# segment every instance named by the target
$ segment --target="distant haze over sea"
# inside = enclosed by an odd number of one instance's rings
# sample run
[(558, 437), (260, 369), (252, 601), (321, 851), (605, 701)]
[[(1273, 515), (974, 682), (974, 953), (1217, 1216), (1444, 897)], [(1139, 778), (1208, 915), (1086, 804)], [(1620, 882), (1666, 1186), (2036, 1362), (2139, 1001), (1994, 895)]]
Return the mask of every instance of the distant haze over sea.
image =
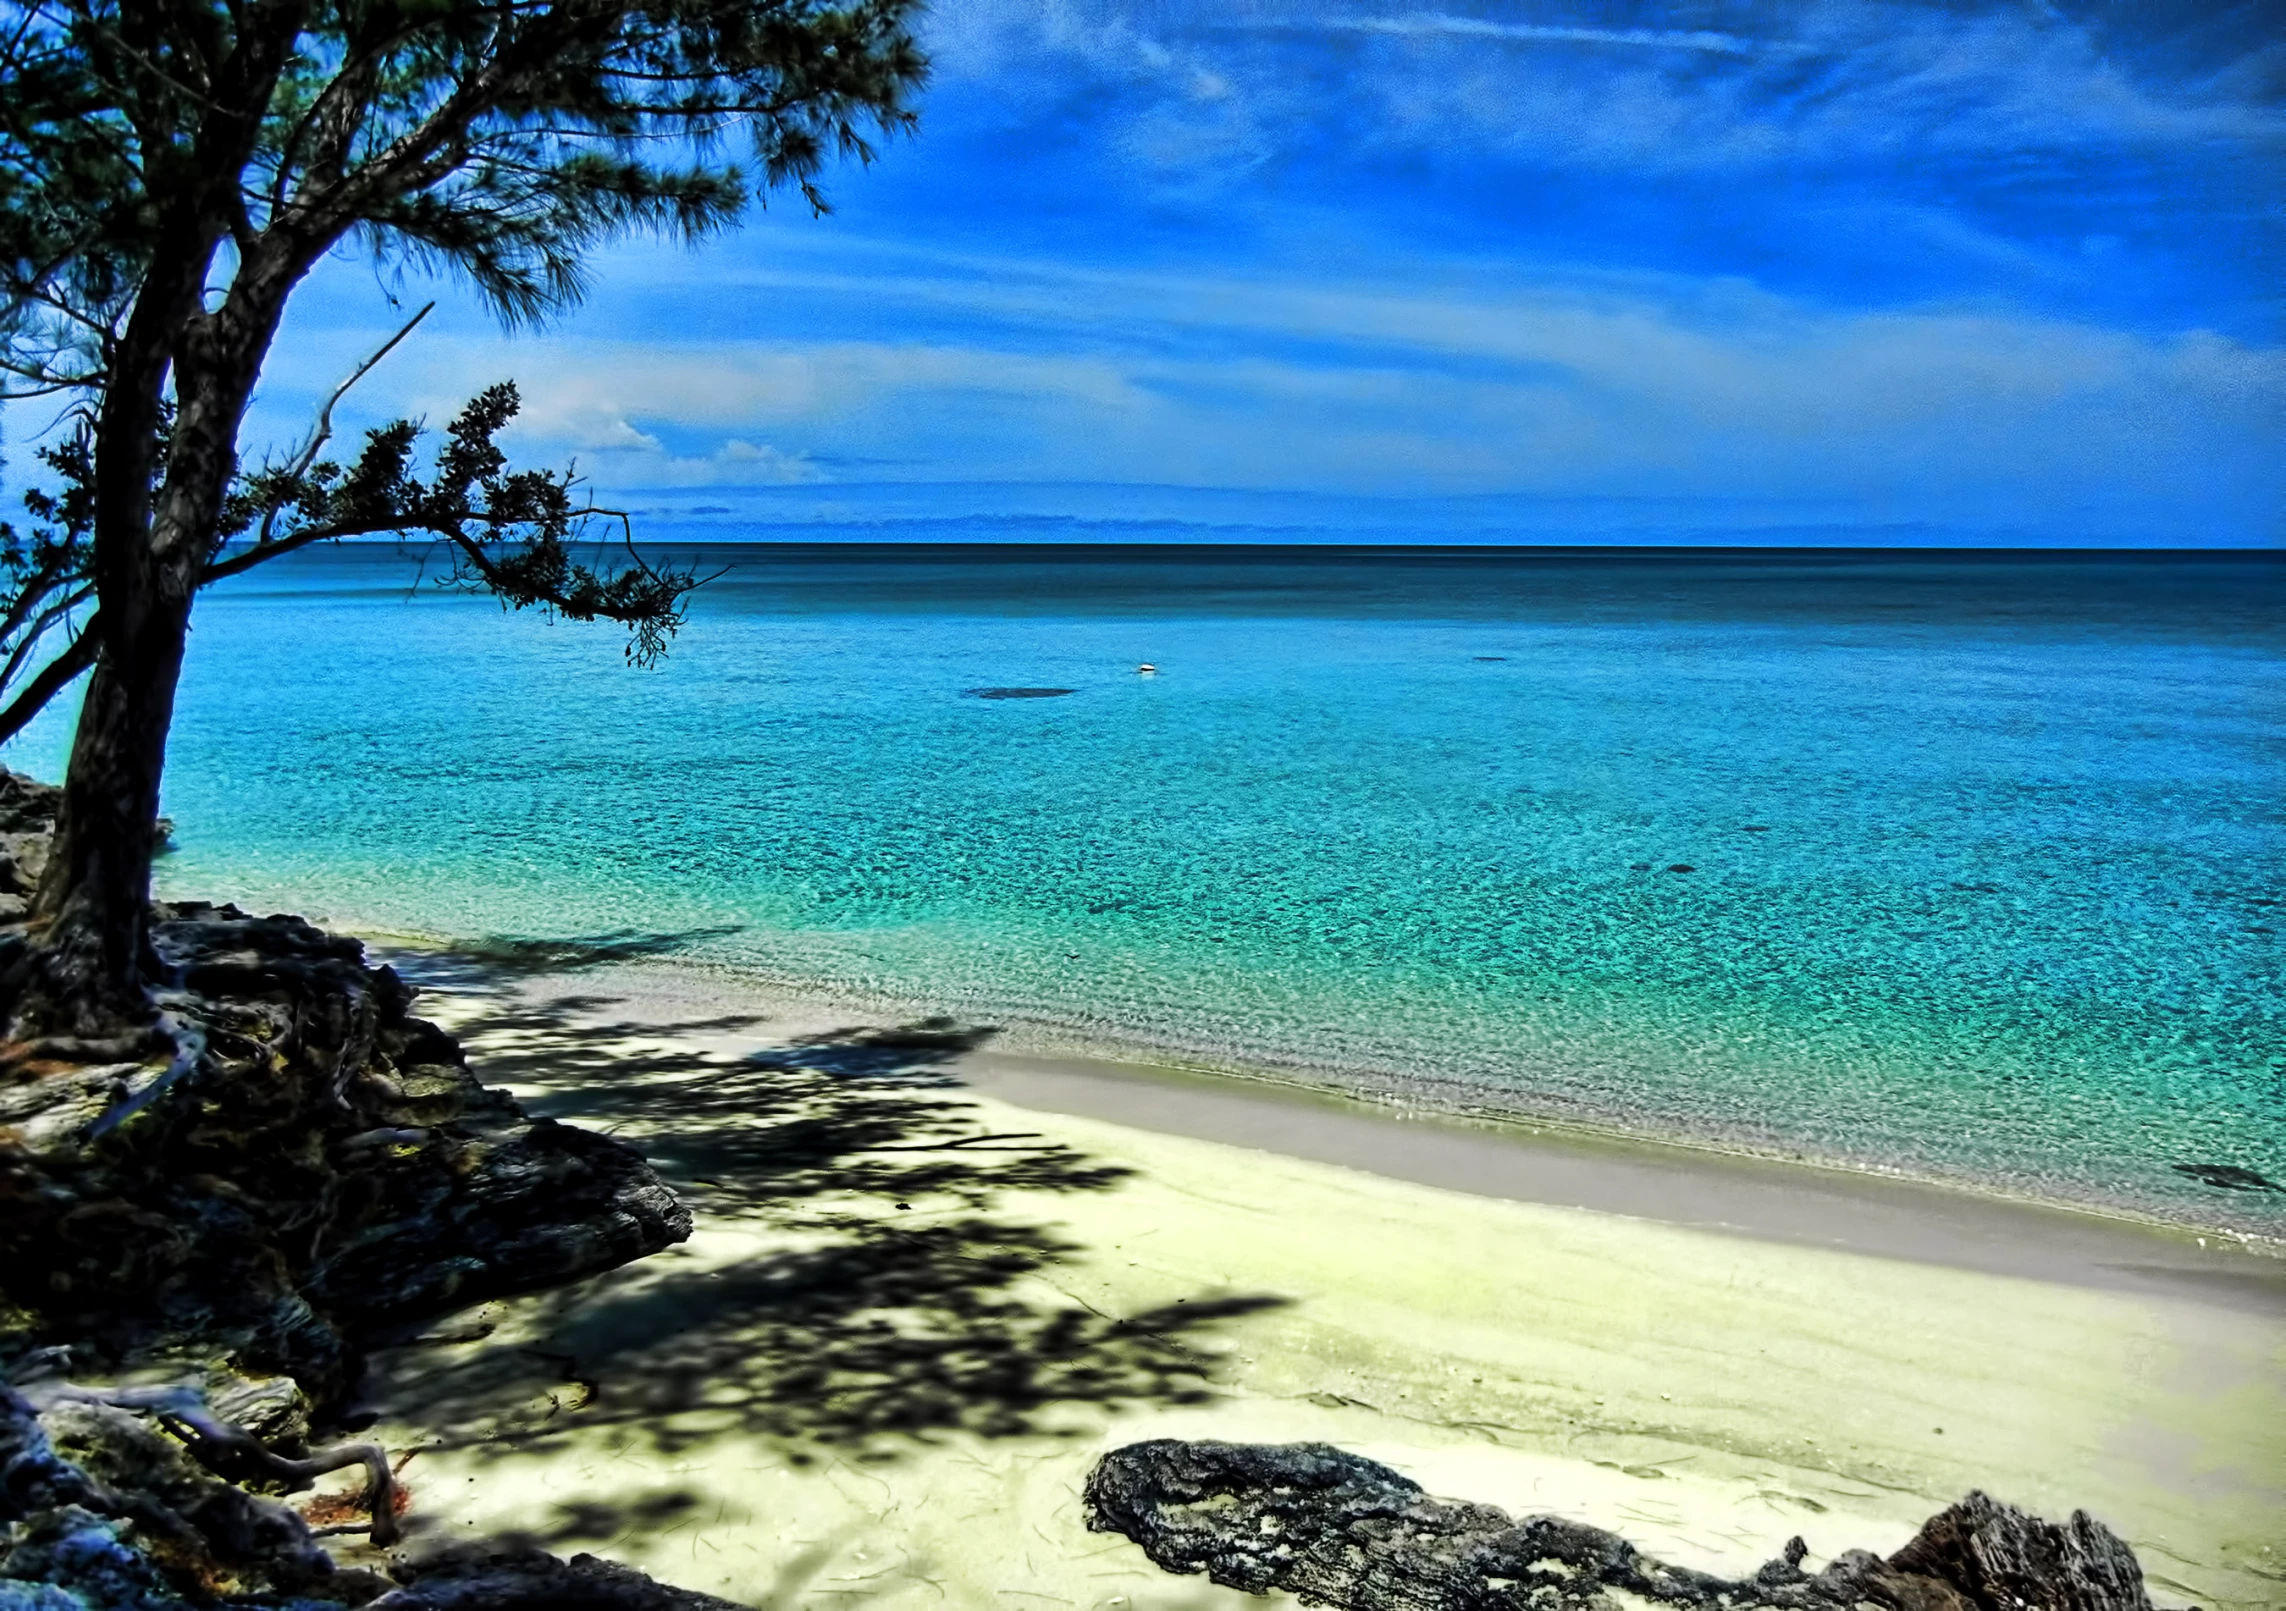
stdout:
[(2176, 525), (2139, 526), (2133, 517), (2093, 510), (2066, 522), (1894, 519), (1861, 500), (1496, 494), (1406, 497), (1126, 484), (866, 481), (598, 490), (596, 500), (630, 515), (639, 542), (938, 542), (1902, 548), (2264, 548), (2286, 541), (2276, 532), (2221, 530), (2187, 535)]

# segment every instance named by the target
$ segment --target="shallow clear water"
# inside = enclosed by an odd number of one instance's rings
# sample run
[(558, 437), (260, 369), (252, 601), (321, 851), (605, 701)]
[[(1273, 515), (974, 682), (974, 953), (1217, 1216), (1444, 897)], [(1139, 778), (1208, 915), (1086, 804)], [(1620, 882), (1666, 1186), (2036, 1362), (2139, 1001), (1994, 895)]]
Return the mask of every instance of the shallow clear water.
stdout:
[[(2286, 1194), (2203, 1185), (2174, 1166), (2227, 1163), (2286, 1180), (2286, 557), (2227, 557), (821, 549), (733, 550), (663, 670), (627, 670), (614, 632), (508, 616), (486, 601), (409, 588), (411, 563), (386, 550), (313, 552), (203, 601), (170, 761), (166, 807), (180, 824), (165, 889), (452, 938), (683, 933), (691, 958), (1104, 1045), (1153, 1047), (1198, 1061), (1298, 1067), (1535, 1113), (1723, 1139), (2286, 1233)], [(64, 738), (59, 718), (13, 747), (11, 761), (52, 773)], [(1060, 698), (974, 698), (977, 687), (1068, 687)]]

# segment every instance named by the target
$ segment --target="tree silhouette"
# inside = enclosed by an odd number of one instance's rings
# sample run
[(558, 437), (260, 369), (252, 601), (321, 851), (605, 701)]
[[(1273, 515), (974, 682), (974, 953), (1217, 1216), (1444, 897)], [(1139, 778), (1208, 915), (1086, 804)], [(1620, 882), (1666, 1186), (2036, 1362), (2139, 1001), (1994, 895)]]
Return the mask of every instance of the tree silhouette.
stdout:
[(240, 425), (289, 299), (319, 259), (348, 244), (387, 262), (455, 273), (510, 324), (531, 323), (578, 301), (592, 249), (637, 229), (695, 240), (730, 226), (757, 196), (788, 185), (823, 212), (817, 180), (829, 158), (872, 159), (870, 136), (908, 128), (925, 63), (907, 27), (917, 0), (8, 0), (0, 5), (0, 396), (62, 398), (73, 429), (40, 452), (55, 485), (28, 500), (33, 526), (0, 539), (0, 734), (89, 671), (53, 854), (32, 907), (33, 939), (2, 985), (10, 1034), (112, 1035), (150, 1022), (149, 861), (167, 736), (193, 599), (202, 586), (316, 541), (382, 531), (419, 532), (450, 545), (459, 578), (516, 604), (628, 624), (632, 659), (661, 653), (696, 576), (639, 561), (598, 568), (573, 558), (591, 510), (567, 474), (510, 470), (494, 439), (518, 406), (512, 387), (485, 391), (448, 426), (425, 475), (415, 464), (421, 428), (405, 420), (371, 433), (353, 464), (325, 460), (331, 403), (299, 451), (248, 470), (240, 464)]

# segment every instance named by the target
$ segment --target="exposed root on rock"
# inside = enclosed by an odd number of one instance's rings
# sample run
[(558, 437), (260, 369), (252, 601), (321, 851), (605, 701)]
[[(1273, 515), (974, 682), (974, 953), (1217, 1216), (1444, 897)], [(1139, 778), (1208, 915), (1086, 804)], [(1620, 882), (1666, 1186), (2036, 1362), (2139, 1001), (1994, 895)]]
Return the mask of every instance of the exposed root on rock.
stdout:
[[(392, 1562), (387, 1573), (336, 1565), (302, 1517), (272, 1500), (247, 1493), (188, 1458), (185, 1446), (154, 1432), (140, 1416), (101, 1400), (134, 1396), (134, 1391), (53, 1393), (45, 1412), (0, 1383), (0, 1606), (39, 1611), (330, 1611), (349, 1605), (381, 1611), (737, 1611), (727, 1602), (662, 1585), (635, 1571), (584, 1555), (565, 1562), (536, 1549), (462, 1545)], [(174, 1414), (184, 1403), (158, 1388), (142, 1407), (152, 1414)]]
[(363, 1506), (370, 1514), (370, 1539), (378, 1547), (395, 1544), (400, 1533), (396, 1517), (397, 1485), (386, 1451), (374, 1443), (343, 1443), (296, 1459), (276, 1453), (245, 1428), (217, 1419), (196, 1387), (187, 1386), (90, 1388), (66, 1384), (27, 1395), (33, 1401), (94, 1403), (150, 1415), (180, 1440), (199, 1465), (224, 1480), (240, 1484), (273, 1483), (292, 1493), (308, 1488), (317, 1477), (355, 1465), (365, 1465), (371, 1478)]

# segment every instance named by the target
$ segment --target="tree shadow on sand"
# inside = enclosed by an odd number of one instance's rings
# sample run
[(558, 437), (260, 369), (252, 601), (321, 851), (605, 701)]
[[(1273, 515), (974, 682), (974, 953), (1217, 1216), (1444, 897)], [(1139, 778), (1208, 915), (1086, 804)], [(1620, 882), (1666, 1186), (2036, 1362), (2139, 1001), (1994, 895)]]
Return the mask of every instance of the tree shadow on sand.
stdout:
[[(436, 1327), (377, 1366), (376, 1392), (392, 1421), (418, 1426), (431, 1445), (522, 1453), (604, 1426), (641, 1447), (671, 1453), (721, 1434), (766, 1435), (791, 1457), (894, 1458), (901, 1446), (953, 1432), (991, 1436), (1081, 1432), (1070, 1411), (1089, 1406), (1198, 1404), (1211, 1396), (1211, 1336), (1221, 1324), (1279, 1305), (1273, 1296), (1203, 1293), (1137, 1314), (1109, 1315), (1055, 1286), (1054, 1265), (1082, 1251), (1044, 1225), (995, 1208), (1004, 1194), (1090, 1192), (1113, 1188), (1128, 1172), (1030, 1132), (992, 1132), (961, 1093), (950, 1063), (992, 1032), (939, 1019), (801, 1038), (746, 1056), (715, 1056), (692, 1043), (753, 1036), (758, 1019), (728, 1016), (649, 1025), (610, 1021), (602, 994), (536, 995), (527, 976), (456, 1024), (481, 1077), (517, 1086), (531, 1112), (617, 1134), (641, 1148), (707, 1226), (755, 1232), (755, 1254), (726, 1264), (678, 1249), (572, 1287), (519, 1300), (499, 1337), (484, 1336), (483, 1314)], [(483, 970), (434, 958), (403, 971), (465, 991)]]

